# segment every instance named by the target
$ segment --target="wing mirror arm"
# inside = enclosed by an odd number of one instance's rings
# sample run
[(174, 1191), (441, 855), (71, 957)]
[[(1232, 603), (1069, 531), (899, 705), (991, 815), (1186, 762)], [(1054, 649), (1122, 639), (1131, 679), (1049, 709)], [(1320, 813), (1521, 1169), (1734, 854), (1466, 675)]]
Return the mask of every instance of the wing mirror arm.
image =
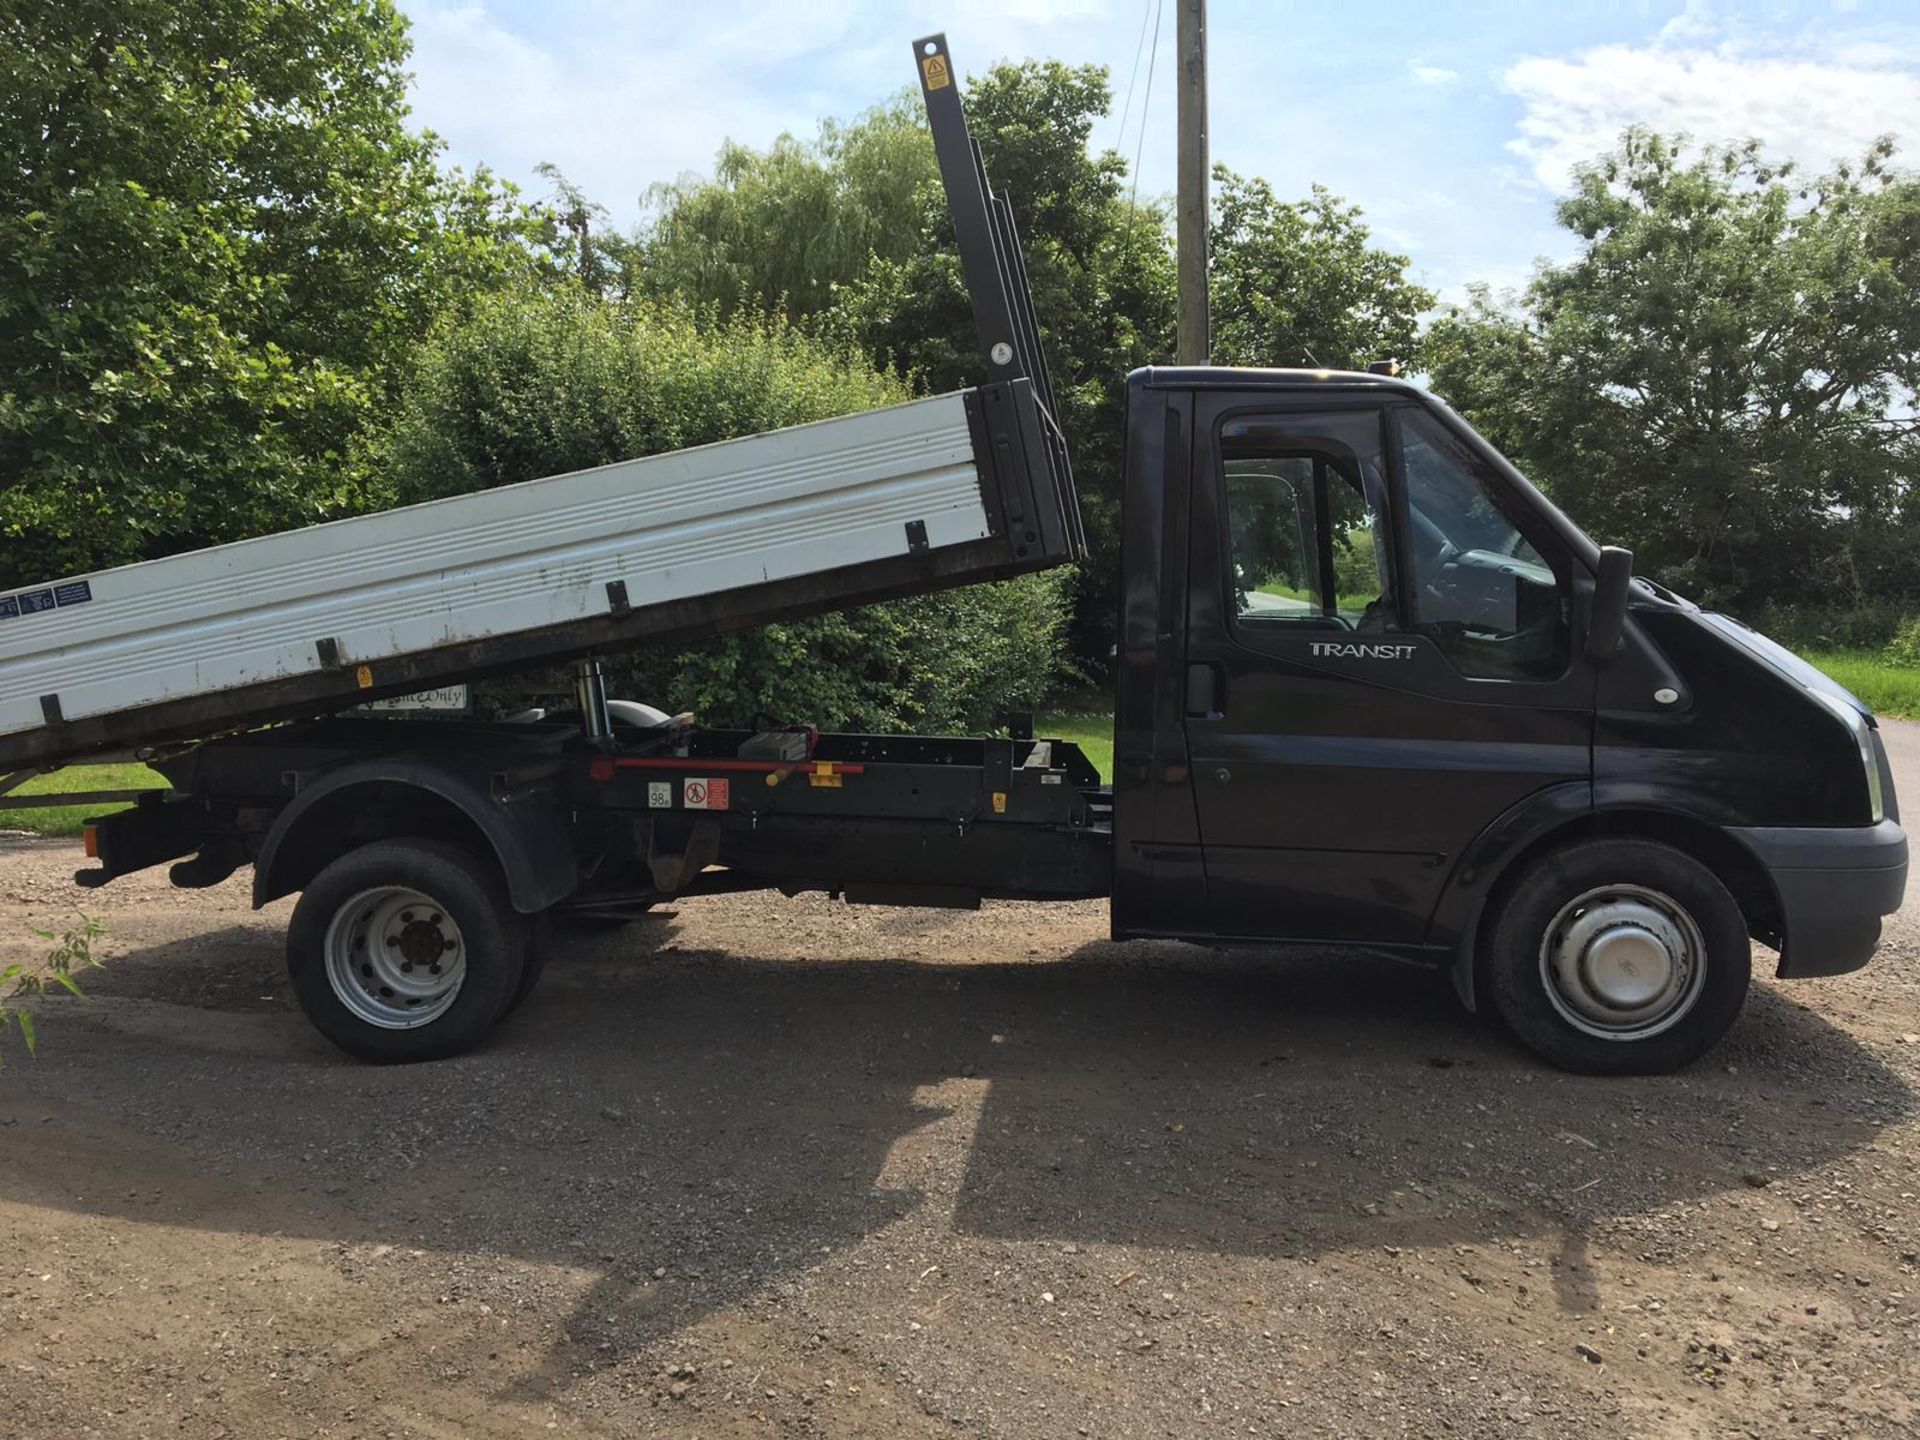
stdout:
[(1587, 654), (1597, 663), (1605, 663), (1618, 652), (1623, 635), (1632, 574), (1633, 552), (1620, 547), (1604, 546), (1600, 549), (1598, 569), (1592, 595), (1586, 641)]

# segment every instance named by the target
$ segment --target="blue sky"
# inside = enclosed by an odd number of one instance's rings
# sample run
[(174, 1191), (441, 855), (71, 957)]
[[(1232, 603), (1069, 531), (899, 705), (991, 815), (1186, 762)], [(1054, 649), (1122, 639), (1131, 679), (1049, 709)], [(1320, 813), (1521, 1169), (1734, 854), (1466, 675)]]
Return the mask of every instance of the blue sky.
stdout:
[[(1452, 299), (1474, 280), (1505, 287), (1523, 282), (1536, 259), (1569, 252), (1552, 210), (1570, 169), (1636, 121), (1709, 139), (1757, 136), (1777, 155), (1821, 167), (1891, 131), (1920, 165), (1920, 0), (1803, 0), (1799, 3), (1664, 3), (1660, 0), (1429, 0), (1422, 4), (1209, 0), (1213, 158), (1298, 196), (1317, 180), (1363, 206), (1380, 240), (1411, 255), (1416, 275)], [(415, 118), (444, 137), (455, 162), (486, 165), (539, 194), (533, 166), (551, 159), (626, 226), (637, 219), (648, 184), (706, 170), (724, 137), (763, 146), (784, 131), (810, 137), (820, 116), (851, 117), (912, 82), (910, 40), (945, 29), (963, 73), (1009, 57), (1104, 63), (1114, 72), (1115, 112), (1095, 133), (1095, 144), (1141, 154), (1141, 194), (1165, 193), (1173, 184), (1172, 0), (679, 0), (399, 0), (414, 24)], [(1163, 10), (1150, 101), (1143, 57), (1124, 134), (1118, 114), (1155, 9)]]

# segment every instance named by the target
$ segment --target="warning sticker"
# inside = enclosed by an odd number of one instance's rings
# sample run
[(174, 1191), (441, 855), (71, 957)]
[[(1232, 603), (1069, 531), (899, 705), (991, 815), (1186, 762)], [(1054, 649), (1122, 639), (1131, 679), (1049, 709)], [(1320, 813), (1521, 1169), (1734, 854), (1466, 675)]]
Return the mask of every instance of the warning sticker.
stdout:
[(930, 91), (948, 87), (951, 83), (951, 73), (947, 59), (942, 55), (937, 54), (926, 58), (923, 62), (926, 89)]
[(683, 783), (683, 805), (688, 809), (715, 810), (727, 810), (729, 806), (729, 796), (730, 782), (725, 779), (698, 779), (688, 778)]
[(64, 582), (58, 586), (0, 597), (0, 620), (50, 612), (56, 609), (88, 603), (93, 599), (89, 580)]
[(647, 803), (649, 808), (668, 809), (672, 804), (672, 790), (671, 783), (666, 781), (651, 781), (647, 787)]

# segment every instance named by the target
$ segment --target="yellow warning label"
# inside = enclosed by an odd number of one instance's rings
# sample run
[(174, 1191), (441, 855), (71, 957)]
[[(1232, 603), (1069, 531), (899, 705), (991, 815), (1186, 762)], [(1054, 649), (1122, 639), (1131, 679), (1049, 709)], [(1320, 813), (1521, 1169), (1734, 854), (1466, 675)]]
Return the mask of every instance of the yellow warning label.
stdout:
[(359, 688), (372, 688), (374, 681), (373, 673), (369, 665), (361, 664), (356, 669), (355, 674), (356, 682)]
[(1007, 792), (997, 792), (992, 792), (992, 804), (995, 814), (1005, 814), (1007, 807), (1008, 797)]
[(949, 64), (945, 56), (937, 54), (926, 58), (923, 62), (926, 89), (930, 91), (948, 87), (952, 83)]

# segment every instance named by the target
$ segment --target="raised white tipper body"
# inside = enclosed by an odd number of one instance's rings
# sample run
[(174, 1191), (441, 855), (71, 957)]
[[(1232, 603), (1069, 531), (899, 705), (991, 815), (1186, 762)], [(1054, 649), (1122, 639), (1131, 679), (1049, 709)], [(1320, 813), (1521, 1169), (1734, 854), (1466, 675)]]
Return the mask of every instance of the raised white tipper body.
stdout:
[(292, 531), (0, 593), (0, 736), (254, 686), (324, 669), (376, 673), (388, 659), (555, 627), (609, 613), (609, 583), (620, 582), (632, 610), (984, 540), (991, 525), (963, 394), (954, 394)]

